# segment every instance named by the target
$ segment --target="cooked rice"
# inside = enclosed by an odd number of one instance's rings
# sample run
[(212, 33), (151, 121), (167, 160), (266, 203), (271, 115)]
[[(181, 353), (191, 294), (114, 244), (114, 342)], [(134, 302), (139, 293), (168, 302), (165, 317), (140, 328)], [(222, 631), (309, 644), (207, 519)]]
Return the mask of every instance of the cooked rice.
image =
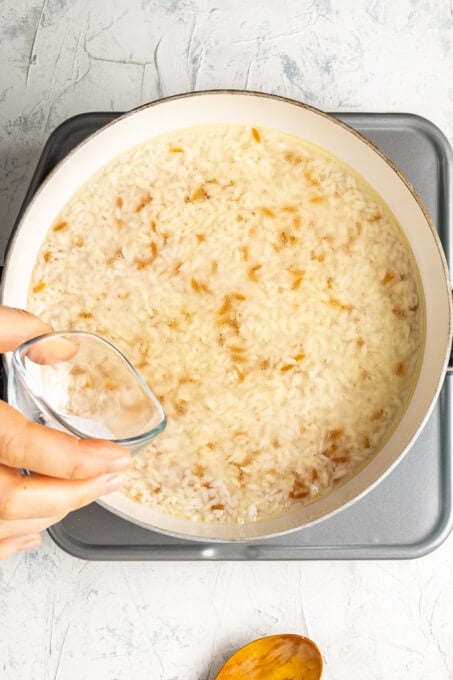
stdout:
[(415, 263), (394, 219), (363, 181), (334, 158), (280, 132), (235, 125), (192, 128), (154, 139), (125, 153), (102, 169), (73, 197), (50, 229), (39, 253), (29, 294), (29, 307), (58, 329), (79, 328), (102, 334), (124, 351), (163, 402), (168, 418), (167, 429), (137, 456), (124, 492), (132, 499), (166, 513), (200, 521), (245, 522), (277, 514), (316, 498), (377, 451), (400, 416), (416, 372), (421, 334), (421, 315)]

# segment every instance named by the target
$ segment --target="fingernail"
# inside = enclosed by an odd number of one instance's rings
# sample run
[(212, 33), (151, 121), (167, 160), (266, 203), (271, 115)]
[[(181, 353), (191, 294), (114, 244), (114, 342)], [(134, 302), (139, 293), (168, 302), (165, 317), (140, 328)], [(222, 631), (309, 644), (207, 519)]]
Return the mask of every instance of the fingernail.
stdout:
[(98, 478), (106, 494), (107, 493), (111, 492), (120, 488), (124, 485), (126, 479), (124, 475), (118, 474), (108, 474)]
[(125, 470), (130, 467), (132, 461), (130, 456), (124, 456), (124, 455), (120, 457), (107, 462), (106, 467), (109, 471), (115, 472), (118, 471)]
[(16, 541), (17, 549), (22, 550), (30, 549), (39, 545), (41, 541), (41, 538), (39, 534), (31, 534), (19, 537), (18, 537)]

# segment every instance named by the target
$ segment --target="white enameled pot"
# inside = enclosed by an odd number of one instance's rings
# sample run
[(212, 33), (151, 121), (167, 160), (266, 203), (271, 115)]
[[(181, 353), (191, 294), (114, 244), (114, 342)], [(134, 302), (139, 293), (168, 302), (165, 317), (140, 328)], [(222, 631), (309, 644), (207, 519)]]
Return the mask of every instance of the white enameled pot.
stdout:
[(1, 304), (26, 308), (31, 275), (39, 248), (50, 226), (69, 199), (96, 171), (121, 153), (151, 137), (189, 126), (220, 123), (236, 123), (277, 129), (302, 138), (340, 158), (366, 179), (383, 198), (401, 225), (410, 244), (421, 276), (426, 314), (424, 347), (419, 376), (411, 399), (397, 427), (383, 448), (351, 478), (340, 484), (330, 493), (305, 506), (273, 518), (239, 525), (225, 524), (204, 524), (162, 514), (134, 502), (118, 492), (101, 499), (102, 505), (118, 515), (147, 528), (192, 539), (219, 541), (249, 541), (292, 531), (329, 517), (359, 499), (387, 475), (413, 443), (427, 420), (438, 396), (444, 377), (450, 352), (452, 329), (452, 311), (449, 273), (437, 233), (421, 201), (406, 179), (380, 151), (355, 131), (333, 117), (311, 107), (279, 97), (255, 93), (212, 91), (178, 96), (152, 103), (125, 114), (83, 142), (59, 164), (39, 189), (21, 219), (9, 248), (2, 283)]

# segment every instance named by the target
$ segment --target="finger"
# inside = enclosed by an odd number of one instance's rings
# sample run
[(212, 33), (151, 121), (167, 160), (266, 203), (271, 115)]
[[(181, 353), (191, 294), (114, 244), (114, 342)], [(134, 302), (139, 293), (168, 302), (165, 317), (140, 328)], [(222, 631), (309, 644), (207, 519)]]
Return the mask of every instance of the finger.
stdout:
[(16, 520), (0, 520), (0, 541), (10, 538), (18, 538), (32, 534), (37, 534), (60, 521), (64, 518), (64, 515), (56, 515), (51, 517), (44, 517), (36, 519)]
[(27, 352), (27, 357), (35, 363), (42, 364), (52, 364), (67, 361), (71, 359), (77, 354), (79, 347), (77, 343), (67, 337), (55, 336), (51, 336), (37, 339)]
[(125, 479), (123, 475), (112, 473), (86, 480), (69, 481), (56, 479), (40, 475), (22, 477), (18, 472), (6, 467), (0, 467), (0, 519), (7, 520), (33, 519), (45, 516), (62, 515), (91, 503), (98, 498), (120, 488), (124, 483)]
[(38, 547), (41, 541), (41, 538), (39, 534), (30, 534), (28, 535), (16, 538), (9, 538), (0, 541), (0, 560), (4, 559), (17, 552)]
[(29, 421), (18, 411), (4, 402), (0, 402), (0, 464), (19, 469), (23, 468), (45, 475), (66, 479), (87, 479), (104, 473), (125, 470), (130, 464), (131, 458), (126, 449), (112, 442), (95, 439), (78, 439), (72, 436)]
[(34, 315), (27, 311), (4, 306), (0, 306), (0, 327), (2, 330), (0, 338), (0, 353), (12, 351), (22, 343), (32, 338), (52, 331), (50, 326)]
[[(0, 353), (14, 350), (21, 344), (26, 341), (51, 332), (52, 328), (45, 322), (26, 310), (0, 306), (0, 327), (2, 331), (0, 342)], [(31, 348), (28, 357), (37, 363), (48, 364), (71, 359), (78, 351), (78, 344), (68, 338), (56, 337), (44, 338)]]

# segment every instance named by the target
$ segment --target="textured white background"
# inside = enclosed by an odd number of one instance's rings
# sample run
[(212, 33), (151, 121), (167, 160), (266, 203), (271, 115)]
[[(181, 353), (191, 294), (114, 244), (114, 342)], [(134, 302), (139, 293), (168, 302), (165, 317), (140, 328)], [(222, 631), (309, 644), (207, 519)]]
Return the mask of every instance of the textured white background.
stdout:
[[(287, 95), (328, 110), (409, 111), (432, 119), (453, 141), (453, 9), (451, 0), (160, 0), (0, 0), (0, 251), (5, 242), (43, 144), (50, 132), (68, 116), (85, 111), (124, 110), (158, 97), (191, 90), (224, 87), (255, 89)], [(326, 662), (324, 680), (450, 680), (453, 676), (453, 536), (436, 552), (415, 562), (241, 563), (83, 563), (58, 550), (46, 536), (39, 552), (14, 557), (0, 566), (0, 680), (141, 680), (211, 680), (223, 659), (241, 644), (262, 635), (288, 631), (306, 633), (319, 644)]]

